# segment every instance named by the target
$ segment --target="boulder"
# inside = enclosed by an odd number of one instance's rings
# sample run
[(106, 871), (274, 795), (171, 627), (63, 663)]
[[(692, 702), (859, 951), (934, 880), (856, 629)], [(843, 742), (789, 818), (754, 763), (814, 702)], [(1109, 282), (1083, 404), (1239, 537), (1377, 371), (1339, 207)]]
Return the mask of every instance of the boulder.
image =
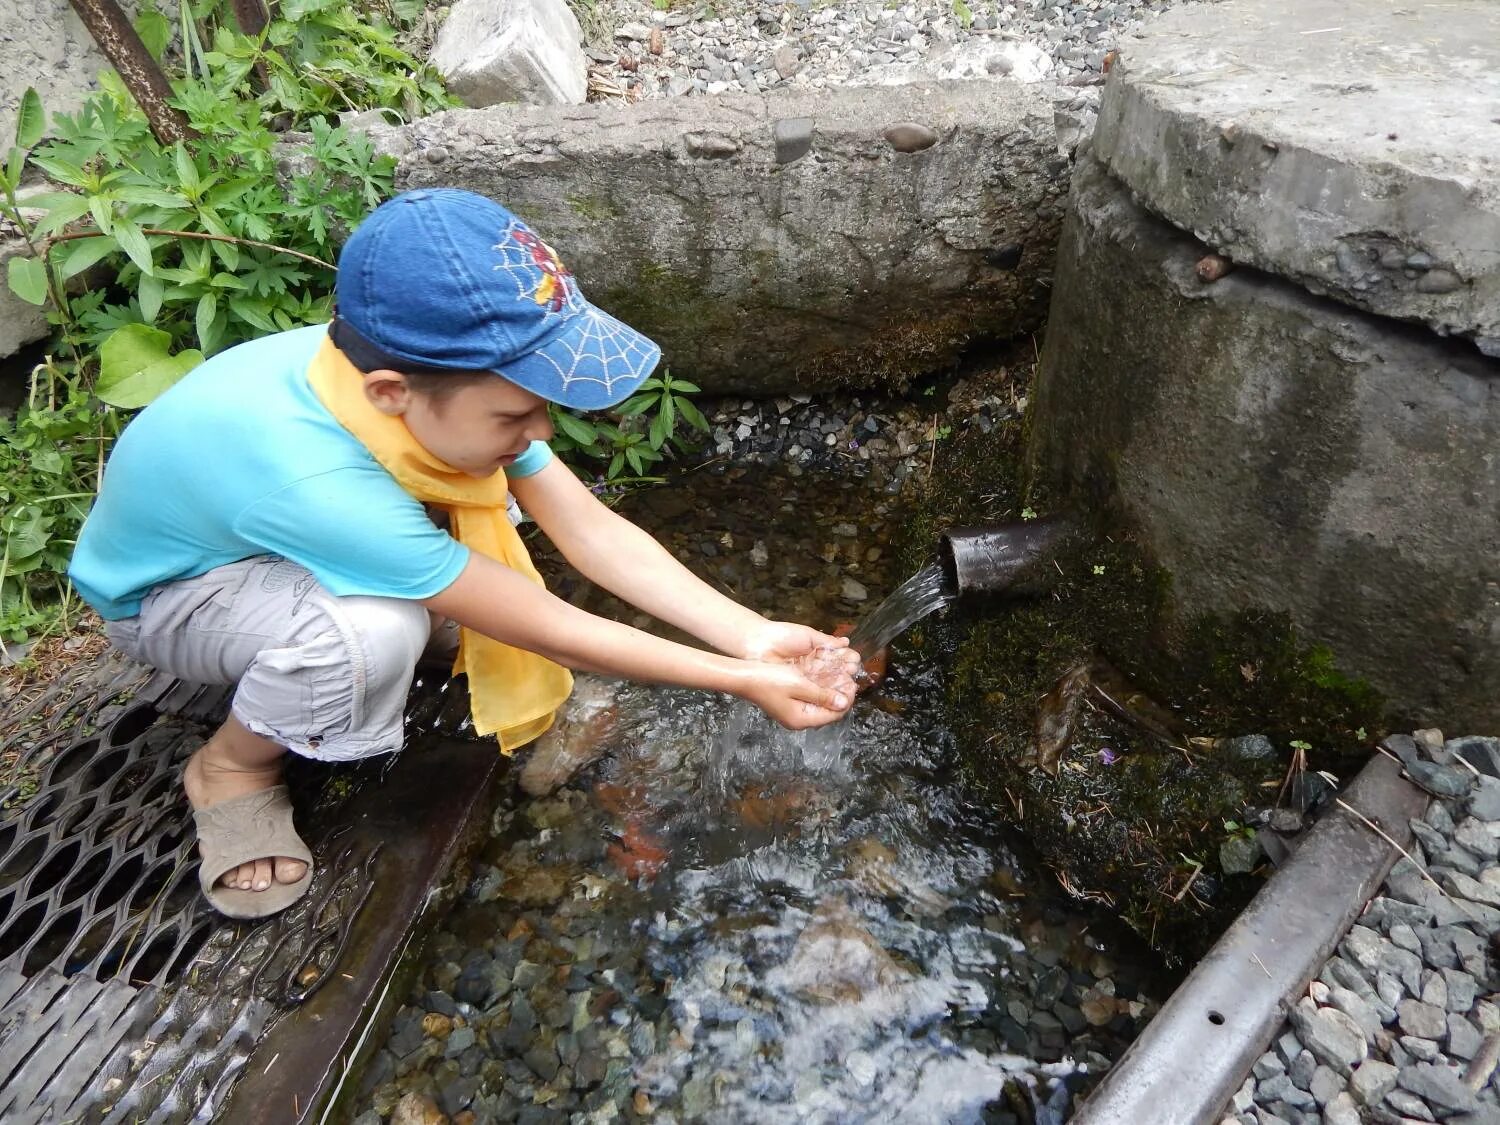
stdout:
[(579, 24), (565, 0), (458, 0), (437, 35), (429, 60), (445, 80), (451, 93), (471, 108), (514, 102), (540, 105), (582, 103), (587, 93), (587, 62), (581, 47), (582, 35)]
[(1146, 212), (1095, 160), (1081, 162), (1059, 252), (1055, 294), (1030, 417), (1029, 471), (1062, 492), (1112, 498), (1172, 578), (1168, 598), (1179, 619), (1259, 607), (1286, 612), (1307, 638), (1330, 646), (1342, 672), (1367, 679), (1402, 711), (1482, 730), (1500, 722), (1500, 518), (1500, 459), (1500, 361), (1484, 358), (1471, 345), (1350, 309), (1249, 268), (1205, 284), (1194, 269), (1208, 248)]
[(898, 383), (946, 364), (973, 340), (1010, 337), (1036, 328), (1043, 318), (1069, 164), (1058, 152), (1049, 97), (1041, 88), (1006, 82), (974, 82), (647, 101), (633, 106), (515, 107), (453, 111), (417, 122), (404, 132), (399, 187), (456, 186), (486, 194), (517, 211), (556, 249), (592, 300), (660, 341), (671, 371), (718, 391), (757, 393)]

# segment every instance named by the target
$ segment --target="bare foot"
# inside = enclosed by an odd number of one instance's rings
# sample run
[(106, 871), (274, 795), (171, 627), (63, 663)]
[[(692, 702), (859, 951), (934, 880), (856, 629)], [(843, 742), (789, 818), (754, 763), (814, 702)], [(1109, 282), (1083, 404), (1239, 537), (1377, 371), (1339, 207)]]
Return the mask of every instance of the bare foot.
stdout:
[[(184, 769), (183, 782), (188, 799), (194, 809), (202, 809), (231, 799), (266, 790), (280, 783), (282, 748), (276, 746), (274, 755), (265, 753), (263, 747), (275, 745), (253, 735), (232, 719), (194, 754)], [(277, 856), (257, 859), (226, 872), (219, 880), (220, 885), (233, 889), (263, 891), (270, 887), (272, 879), (281, 884), (295, 883), (305, 875), (306, 863), (289, 857)], [(240, 732), (264, 746), (245, 745), (237, 736)], [(239, 731), (225, 730), (232, 723)]]

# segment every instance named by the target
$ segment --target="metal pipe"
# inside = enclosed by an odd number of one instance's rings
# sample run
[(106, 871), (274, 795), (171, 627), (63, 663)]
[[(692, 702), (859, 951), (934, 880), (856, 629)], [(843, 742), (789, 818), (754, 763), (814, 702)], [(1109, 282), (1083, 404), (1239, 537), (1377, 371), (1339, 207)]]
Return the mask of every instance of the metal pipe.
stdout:
[(1085, 541), (1084, 523), (1073, 513), (1060, 513), (1019, 523), (952, 528), (939, 536), (939, 555), (949, 589), (961, 596), (1006, 593), (1031, 594), (1044, 590), (1059, 573), (1054, 563), (1061, 553)]

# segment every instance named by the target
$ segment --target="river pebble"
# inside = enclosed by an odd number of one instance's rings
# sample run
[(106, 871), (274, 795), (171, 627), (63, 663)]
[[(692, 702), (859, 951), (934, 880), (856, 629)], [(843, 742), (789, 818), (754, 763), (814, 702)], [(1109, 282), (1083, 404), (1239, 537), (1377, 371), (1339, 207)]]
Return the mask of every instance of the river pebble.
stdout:
[[(1500, 986), (1488, 952), (1500, 939), (1500, 777), (1500, 740), (1475, 737), (1445, 740), (1437, 730), (1388, 737), (1382, 744), (1403, 762), (1408, 777), (1438, 797), (1413, 825), (1410, 859), (1401, 859), (1318, 977), (1327, 990), (1326, 1000), (1301, 999), (1270, 1049), (1255, 1062), (1249, 1079), (1252, 1107), (1231, 1103), (1227, 1120), (1337, 1124), (1434, 1121), (1463, 1125), (1500, 1125), (1500, 1100), (1493, 1074), (1500, 1054), (1500, 1012), (1493, 993)], [(1322, 1062), (1307, 1085), (1314, 1107), (1288, 1095), (1303, 1046)], [(1423, 873), (1424, 869), (1445, 888), (1441, 893)]]

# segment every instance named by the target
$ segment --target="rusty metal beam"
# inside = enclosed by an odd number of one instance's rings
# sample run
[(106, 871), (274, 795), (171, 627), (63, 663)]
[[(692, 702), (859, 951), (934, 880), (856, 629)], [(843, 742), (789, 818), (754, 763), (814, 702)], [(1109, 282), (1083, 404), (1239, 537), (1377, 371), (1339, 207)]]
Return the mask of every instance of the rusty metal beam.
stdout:
[(172, 93), (169, 83), (135, 31), (129, 19), (114, 0), (69, 0), (70, 4), (144, 112), (154, 136), (164, 146), (198, 136), (182, 113), (169, 104)]

